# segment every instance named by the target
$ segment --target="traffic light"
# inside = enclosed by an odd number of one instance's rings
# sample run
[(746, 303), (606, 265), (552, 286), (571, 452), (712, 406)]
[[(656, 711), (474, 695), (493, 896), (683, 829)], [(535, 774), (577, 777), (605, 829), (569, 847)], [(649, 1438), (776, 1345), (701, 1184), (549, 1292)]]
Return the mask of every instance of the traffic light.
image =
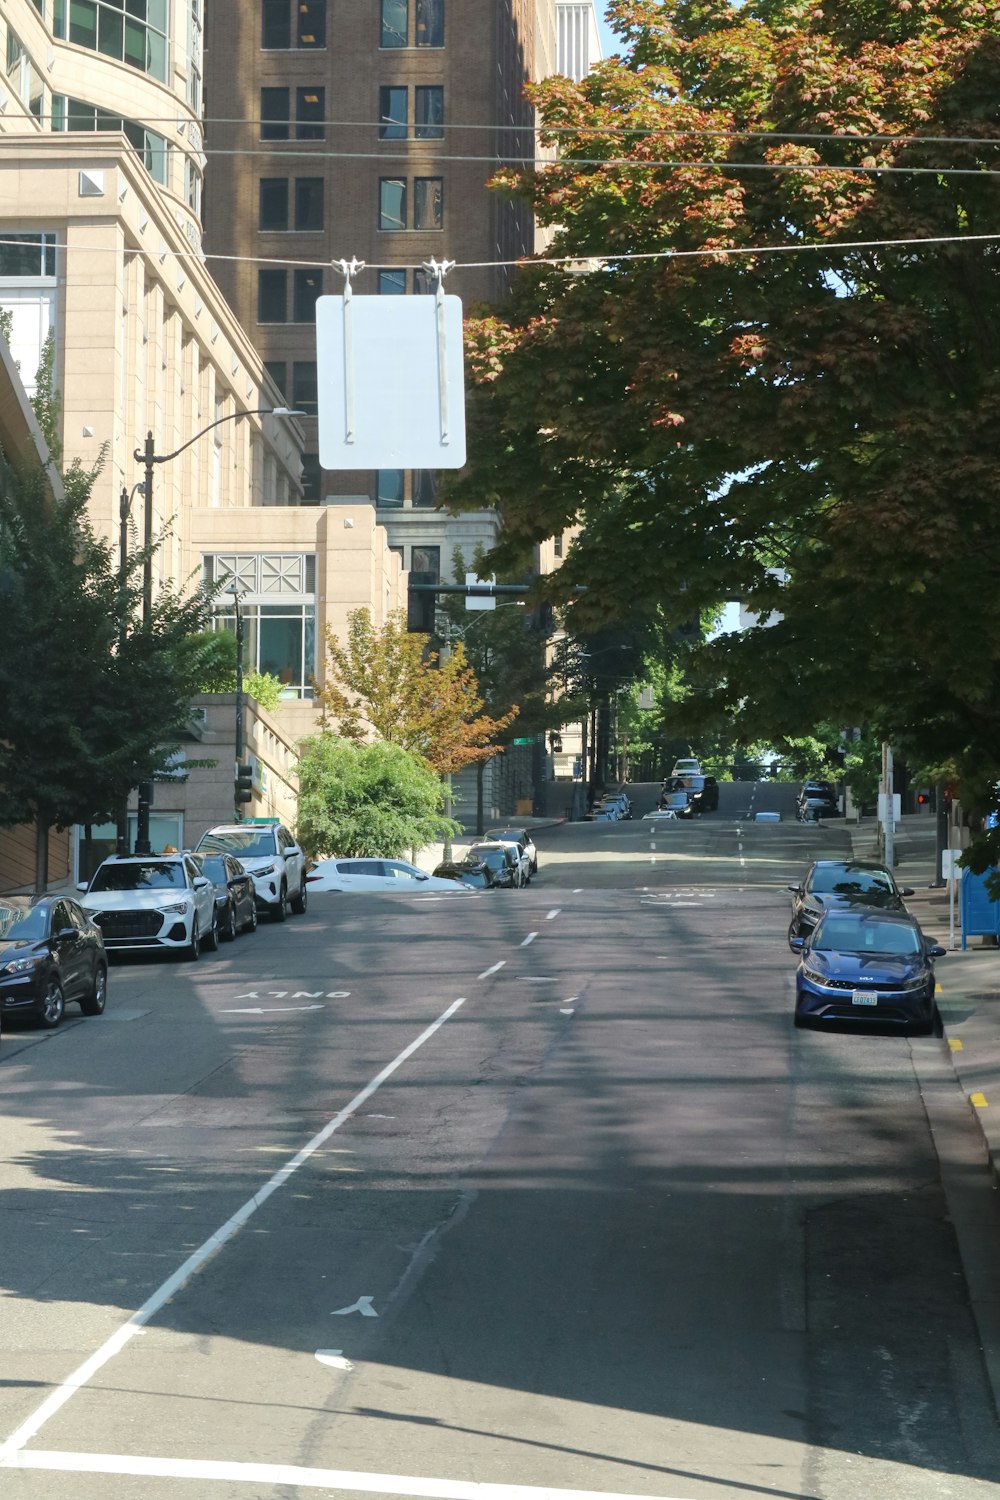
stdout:
[(932, 807), (932, 793), (926, 789), (922, 789), (917, 791), (915, 799), (916, 807), (916, 811), (925, 813), (930, 812)]
[(407, 631), (415, 633), (434, 634), (435, 616), (436, 594), (430, 590), (415, 590), (414, 585), (435, 584), (439, 582), (438, 574), (430, 571), (411, 571), (408, 576)]
[(250, 803), (253, 795), (253, 770), (252, 765), (248, 764), (237, 763), (235, 767), (235, 802), (237, 806)]

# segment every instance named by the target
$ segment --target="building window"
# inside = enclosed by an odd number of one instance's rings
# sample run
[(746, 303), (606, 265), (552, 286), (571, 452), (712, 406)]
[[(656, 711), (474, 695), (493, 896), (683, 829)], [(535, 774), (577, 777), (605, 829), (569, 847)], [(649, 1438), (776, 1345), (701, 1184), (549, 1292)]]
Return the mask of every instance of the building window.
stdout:
[(263, 367), (283, 398), (287, 399), (287, 365), (285, 361), (265, 361)]
[[(86, 132), (107, 131), (119, 131), (125, 135), (153, 179), (165, 186), (168, 180), (168, 153), (171, 148), (166, 139), (134, 121), (111, 115), (85, 102), (64, 96), (52, 95), (52, 131)], [(193, 189), (190, 179), (186, 177), (186, 184), (193, 193), (200, 193), (200, 175), (197, 188)]]
[(406, 180), (391, 178), (382, 178), (379, 183), (379, 229), (384, 231), (401, 230), (406, 229)]
[(208, 554), (203, 559), (205, 582), (218, 588), (220, 608), (214, 618), (215, 628), (235, 631), (235, 614), (227, 612), (228, 600), (225, 590), (227, 579), (235, 577), (245, 592), (242, 604), (245, 664), (250, 670), (270, 673), (281, 680), (285, 698), (312, 698), (316, 656), (315, 603), (316, 560), (313, 554), (244, 554)]
[(283, 231), (288, 229), (289, 219), (289, 187), (287, 178), (266, 178), (259, 181), (259, 230), (264, 231)]
[(416, 0), (416, 46), (421, 47), (430, 47), (439, 48), (444, 46), (444, 0)]
[(413, 289), (415, 294), (421, 295), (434, 293), (437, 289), (434, 279), (426, 269), (416, 268), (413, 274)]
[(380, 46), (384, 48), (405, 48), (408, 43), (408, 0), (381, 0), (381, 23)]
[(0, 277), (54, 278), (56, 273), (56, 236), (52, 233), (4, 233), (0, 247)]
[(317, 365), (315, 361), (309, 362), (294, 361), (292, 367), (293, 376), (292, 393), (292, 406), (308, 416), (317, 416), (318, 407)]
[(420, 139), (439, 139), (443, 137), (443, 115), (444, 111), (443, 98), (444, 91), (442, 86), (417, 86), (415, 90), (415, 138)]
[(35, 67), (31, 57), (13, 29), (9, 27), (7, 35), (6, 70), (12, 88), (28, 112), (37, 119), (41, 118), (43, 106), (43, 84), (40, 72)]
[(287, 271), (280, 269), (267, 268), (258, 270), (258, 298), (257, 319), (258, 323), (283, 323), (287, 321)]
[(386, 469), (377, 471), (377, 505), (384, 507), (400, 508), (404, 504), (404, 471), (400, 469)]
[(414, 229), (419, 230), (441, 230), (443, 223), (443, 180), (439, 178), (415, 178), (414, 183)]
[(291, 16), (289, 0), (262, 0), (262, 21), (261, 44), (263, 50), (288, 50), (291, 46)]
[(563, 534), (561, 533), (554, 538), (554, 558), (563, 558), (564, 541)]
[(168, 0), (127, 0), (127, 8), (110, 0), (69, 0), (53, 0), (53, 30), (57, 37), (124, 62), (162, 81), (167, 79)]
[[(326, 0), (261, 0), (261, 48), (267, 50), (306, 49), (326, 48)], [(292, 11), (296, 19), (294, 45), (292, 38)]]
[(324, 225), (324, 178), (296, 178), (295, 183), (295, 230), (300, 231), (321, 231)]
[(325, 122), (325, 89), (321, 87), (298, 87), (296, 91), (296, 138), (300, 140), (324, 140), (326, 135)]
[(379, 268), (378, 273), (378, 294), (383, 295), (403, 295), (406, 291), (406, 269)]
[(303, 452), (302, 457), (302, 470), (301, 479), (303, 491), (303, 503), (316, 504), (320, 502), (322, 489), (322, 473), (317, 452)]
[(435, 471), (421, 469), (412, 471), (411, 482), (411, 502), (413, 507), (426, 508), (434, 508), (437, 502), (438, 484), (438, 478)]
[(297, 0), (296, 7), (298, 25), (297, 30), (297, 44), (299, 48), (326, 48), (326, 0)]
[(384, 140), (391, 139), (406, 139), (408, 132), (408, 91), (406, 87), (384, 86), (379, 89), (379, 138)]
[(295, 269), (293, 273), (293, 304), (292, 321), (298, 323), (307, 323), (315, 321), (315, 304), (323, 289), (323, 272), (322, 267)]
[(289, 106), (290, 102), (290, 92), (288, 88), (276, 87), (269, 87), (260, 89), (260, 140), (288, 140), (290, 136)]
[(418, 546), (414, 545), (411, 549), (411, 571), (433, 574), (434, 581), (440, 581), (440, 546)]

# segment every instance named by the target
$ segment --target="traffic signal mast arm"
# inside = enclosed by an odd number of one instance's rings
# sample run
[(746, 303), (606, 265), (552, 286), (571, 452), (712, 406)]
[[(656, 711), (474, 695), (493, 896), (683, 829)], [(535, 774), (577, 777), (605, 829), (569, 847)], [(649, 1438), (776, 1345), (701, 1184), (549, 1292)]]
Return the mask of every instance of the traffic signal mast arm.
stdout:
[(524, 597), (530, 592), (533, 583), (515, 584), (498, 584), (490, 582), (471, 584), (446, 584), (434, 582), (415, 582), (411, 580), (409, 587), (410, 592), (447, 595), (477, 596), (494, 596), (503, 595)]

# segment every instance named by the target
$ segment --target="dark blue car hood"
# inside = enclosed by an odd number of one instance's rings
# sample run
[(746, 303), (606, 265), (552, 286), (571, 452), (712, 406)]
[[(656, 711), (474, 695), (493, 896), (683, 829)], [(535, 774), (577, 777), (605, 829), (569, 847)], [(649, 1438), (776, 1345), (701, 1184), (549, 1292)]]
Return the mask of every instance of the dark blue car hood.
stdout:
[(863, 955), (808, 950), (803, 957), (803, 964), (818, 973), (838, 980), (880, 982), (890, 984), (899, 984), (910, 979), (923, 978), (928, 972), (929, 967), (923, 955), (889, 956)]
[(0, 942), (0, 966), (15, 959), (26, 956), (35, 951), (42, 951), (46, 948), (44, 940), (32, 939), (10, 939)]

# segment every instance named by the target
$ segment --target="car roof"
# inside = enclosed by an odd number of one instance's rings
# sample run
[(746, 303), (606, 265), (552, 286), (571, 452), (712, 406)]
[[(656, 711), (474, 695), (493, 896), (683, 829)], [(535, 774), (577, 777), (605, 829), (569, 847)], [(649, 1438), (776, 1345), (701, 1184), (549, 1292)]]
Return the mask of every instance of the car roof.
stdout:
[(813, 862), (810, 866), (810, 870), (819, 869), (835, 868), (852, 870), (873, 871), (889, 874), (887, 866), (877, 861), (855, 860), (821, 859)]
[[(4, 894), (0, 893), (0, 901), (12, 907), (20, 906), (26, 909), (36, 906), (48, 901), (52, 902), (65, 898), (57, 893), (48, 892), (42, 895), (20, 893)], [(75, 899), (70, 895), (67, 899)]]

